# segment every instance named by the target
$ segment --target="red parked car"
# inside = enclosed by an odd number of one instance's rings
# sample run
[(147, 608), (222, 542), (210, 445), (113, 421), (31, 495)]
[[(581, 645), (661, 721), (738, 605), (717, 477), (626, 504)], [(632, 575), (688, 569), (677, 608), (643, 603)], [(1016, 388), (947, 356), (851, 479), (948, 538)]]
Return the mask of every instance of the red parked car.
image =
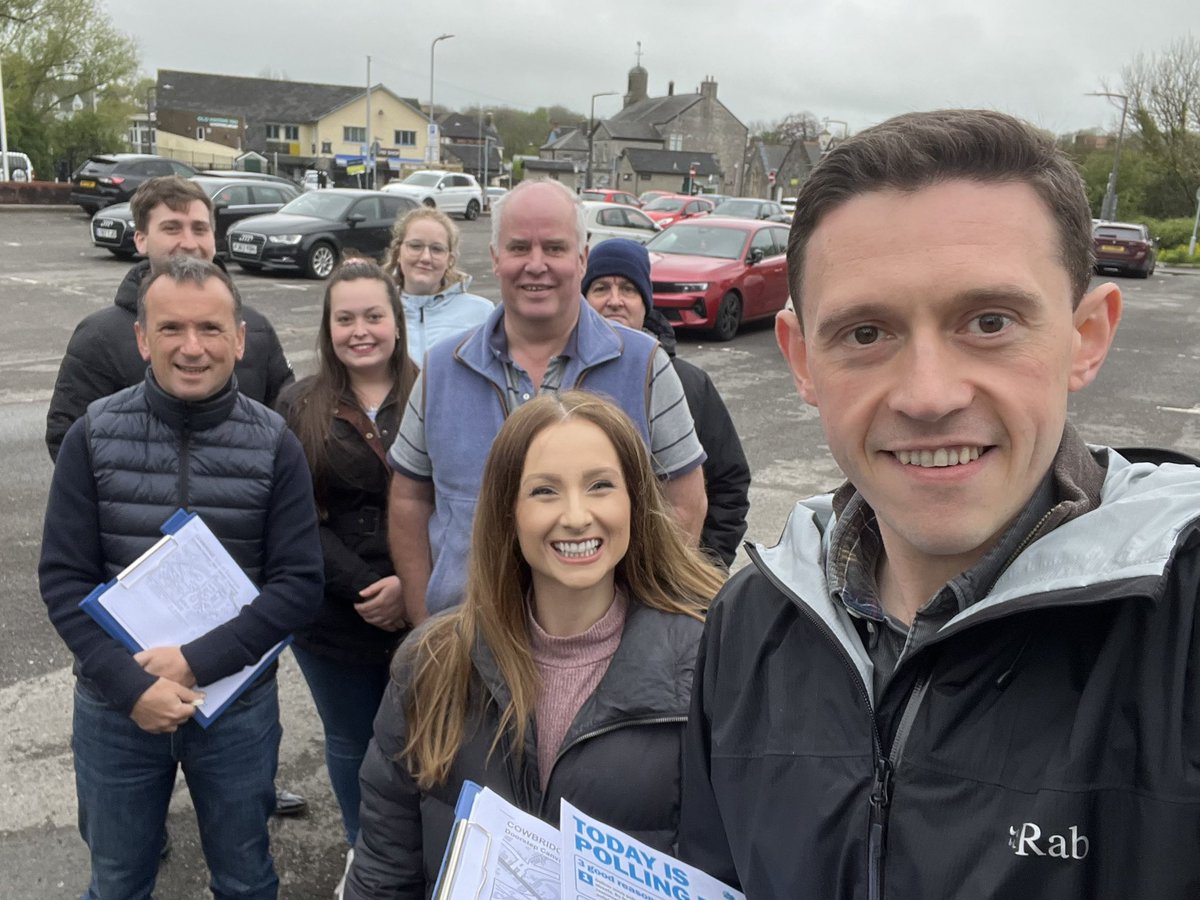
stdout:
[(676, 194), (661, 196), (651, 201), (642, 207), (642, 211), (662, 227), (666, 228), (681, 220), (705, 215), (714, 209), (715, 205), (711, 200), (703, 197)]
[(789, 295), (785, 254), (789, 230), (786, 225), (756, 220), (706, 216), (695, 220), (682, 222), (659, 234), (645, 245), (651, 259), (653, 303), (676, 328), (708, 329), (716, 340), (727, 341), (733, 339), (743, 322), (772, 316), (786, 305)]
[(1141, 278), (1148, 278), (1156, 268), (1157, 247), (1146, 225), (1114, 222), (1099, 222), (1093, 226), (1093, 239), (1097, 273), (1105, 269), (1114, 269), (1124, 274), (1131, 274)]
[(580, 195), (581, 199), (585, 201), (594, 201), (612, 203), (633, 206), (639, 206), (638, 198), (629, 192), (606, 188), (592, 188), (583, 190)]

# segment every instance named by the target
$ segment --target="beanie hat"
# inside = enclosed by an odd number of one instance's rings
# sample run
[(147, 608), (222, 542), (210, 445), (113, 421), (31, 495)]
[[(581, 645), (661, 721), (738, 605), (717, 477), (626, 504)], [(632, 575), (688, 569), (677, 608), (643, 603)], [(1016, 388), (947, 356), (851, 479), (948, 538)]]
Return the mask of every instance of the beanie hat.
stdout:
[(627, 239), (614, 238), (603, 241), (590, 250), (586, 270), (582, 284), (582, 290), (585, 297), (592, 283), (601, 277), (612, 276), (621, 276), (634, 285), (639, 292), (648, 311), (653, 308), (653, 296), (649, 253), (640, 243)]

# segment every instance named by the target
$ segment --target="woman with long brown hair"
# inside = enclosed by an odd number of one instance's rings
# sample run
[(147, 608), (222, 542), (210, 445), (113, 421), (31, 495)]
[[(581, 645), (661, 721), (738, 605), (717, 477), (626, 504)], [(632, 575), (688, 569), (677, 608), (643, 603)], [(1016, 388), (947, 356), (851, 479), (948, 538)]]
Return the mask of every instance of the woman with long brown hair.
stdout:
[(294, 636), (293, 652), (308, 683), (324, 727), (327, 766), (350, 847), (357, 837), (359, 797), (358, 770), (372, 733), (372, 722), (387, 684), (390, 659), (406, 628), (398, 581), (389, 558), (386, 528), (389, 473), (385, 460), (418, 370), (406, 353), (405, 326), (397, 285), (374, 261), (348, 257), (331, 276), (326, 287), (317, 342), (317, 373), (291, 386), (280, 399), (279, 408), (303, 446), (312, 472), (325, 565), (325, 600), (315, 621)]
[(598, 395), (574, 391), (532, 399), (511, 415), (495, 440), (484, 470), (464, 604), (423, 624), (399, 650), (362, 772), (362, 824), (345, 896), (423, 898), (431, 891), (453, 820), (454, 803), (465, 778), (489, 787), (535, 815), (556, 822), (561, 798), (665, 851), (675, 843), (679, 807), (680, 749), (703, 614), (723, 577), (683, 539), (666, 505), (641, 436), (623, 412)]

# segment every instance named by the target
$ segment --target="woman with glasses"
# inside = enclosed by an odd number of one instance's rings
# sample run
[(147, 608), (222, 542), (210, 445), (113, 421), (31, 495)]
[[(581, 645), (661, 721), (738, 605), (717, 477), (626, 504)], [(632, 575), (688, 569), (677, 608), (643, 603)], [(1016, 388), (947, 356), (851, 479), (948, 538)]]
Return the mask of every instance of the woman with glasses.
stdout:
[(421, 207), (408, 213), (393, 226), (393, 237), (386, 259), (385, 267), (401, 288), (404, 313), (408, 327), (407, 340), (409, 357), (420, 365), (429, 347), (445, 338), (461, 334), (483, 323), (495, 306), (490, 300), (468, 292), (472, 277), (455, 268), (458, 259), (459, 233), (455, 224), (443, 213), (433, 208)]

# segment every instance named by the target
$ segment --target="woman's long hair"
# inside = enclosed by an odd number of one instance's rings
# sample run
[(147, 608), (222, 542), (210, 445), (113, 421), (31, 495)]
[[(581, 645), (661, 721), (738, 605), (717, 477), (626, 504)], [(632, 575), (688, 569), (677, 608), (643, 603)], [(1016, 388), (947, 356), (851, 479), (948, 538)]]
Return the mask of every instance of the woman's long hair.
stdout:
[(404, 405), (419, 371), (407, 354), (406, 326), (397, 286), (378, 264), (370, 259), (351, 257), (343, 261), (330, 277), (326, 286), (316, 345), (317, 371), (312, 381), (296, 398), (289, 410), (289, 422), (299, 439), (312, 472), (318, 508), (324, 509), (324, 488), (331, 466), (335, 465), (331, 424), (335, 408), (339, 403), (349, 400), (356, 403), (349, 374), (333, 348), (330, 322), (333, 290), (339, 284), (360, 279), (376, 280), (384, 285), (395, 321), (397, 336), (395, 348), (389, 360), (389, 371), (394, 382), (388, 399)]
[(431, 622), (416, 646), (407, 714), (408, 738), (401, 756), (423, 790), (445, 781), (465, 736), (470, 708), (473, 647), (481, 636), (492, 652), (512, 699), (503, 711), (490, 749), (493, 753), (507, 733), (517, 755), (523, 747), (541, 683), (531, 652), (526, 598), (532, 573), (519, 549), (514, 513), (527, 452), (534, 438), (548, 427), (570, 420), (588, 421), (601, 429), (614, 446), (631, 501), (630, 546), (615, 570), (615, 582), (627, 592), (630, 600), (661, 611), (701, 618), (725, 576), (689, 545), (676, 523), (654, 474), (645, 442), (629, 418), (611, 402), (581, 390), (537, 397), (513, 412), (497, 435), (484, 468), (481, 493), (475, 515), (465, 600), (460, 608)]
[(440, 284), (439, 291), (444, 291), (450, 286), (461, 282), (468, 278), (467, 274), (455, 268), (459, 258), (460, 234), (458, 227), (447, 215), (436, 208), (422, 206), (405, 213), (392, 227), (392, 239), (385, 256), (385, 269), (403, 291), (405, 287), (404, 276), (400, 263), (401, 256), (409, 227), (418, 221), (428, 219), (442, 226), (446, 230), (448, 248), (447, 267)]

